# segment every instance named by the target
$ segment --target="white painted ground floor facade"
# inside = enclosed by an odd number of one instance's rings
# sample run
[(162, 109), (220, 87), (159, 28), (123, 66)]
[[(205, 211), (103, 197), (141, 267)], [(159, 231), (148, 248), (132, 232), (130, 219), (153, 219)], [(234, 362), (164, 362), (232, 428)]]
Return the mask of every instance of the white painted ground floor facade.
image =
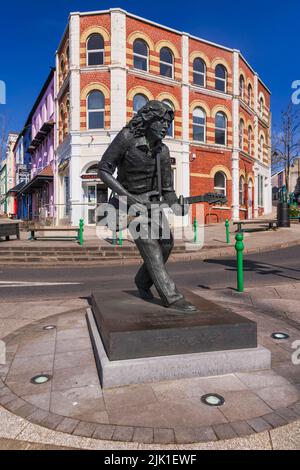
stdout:
[[(96, 207), (100, 204), (107, 201), (110, 193), (97, 176), (97, 165), (116, 134), (105, 131), (98, 131), (97, 133), (93, 132), (93, 138), (89, 132), (71, 133), (64, 142), (57, 150), (55, 177), (55, 201), (56, 209), (55, 221), (56, 225), (67, 225), (78, 226), (80, 219), (84, 219), (85, 225), (96, 226)], [(254, 199), (251, 203), (248, 213), (248, 218), (258, 217), (263, 214), (267, 216), (272, 213), (271, 169), (256, 161), (254, 168), (254, 190)], [(169, 138), (165, 141), (169, 147), (173, 165), (175, 188), (178, 195), (190, 196), (190, 149), (189, 144)], [(232, 220), (239, 220), (239, 159), (233, 163), (237, 170), (232, 172), (232, 191), (233, 195), (232, 212)], [(193, 223), (186, 219), (185, 224)], [(252, 194), (251, 187), (248, 194)]]

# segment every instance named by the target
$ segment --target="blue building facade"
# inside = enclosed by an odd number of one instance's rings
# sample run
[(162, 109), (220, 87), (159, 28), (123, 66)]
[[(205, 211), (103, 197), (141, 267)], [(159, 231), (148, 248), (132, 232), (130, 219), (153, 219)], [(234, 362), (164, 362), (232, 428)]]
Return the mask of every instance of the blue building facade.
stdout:
[(14, 150), (16, 166), (16, 186), (14, 189), (15, 196), (17, 200), (17, 218), (23, 220), (30, 220), (32, 212), (32, 198), (30, 194), (23, 194), (22, 190), (30, 180), (31, 168), (31, 155), (29, 151), (29, 148), (31, 140), (31, 123), (29, 120), (25, 126), (19, 137)]

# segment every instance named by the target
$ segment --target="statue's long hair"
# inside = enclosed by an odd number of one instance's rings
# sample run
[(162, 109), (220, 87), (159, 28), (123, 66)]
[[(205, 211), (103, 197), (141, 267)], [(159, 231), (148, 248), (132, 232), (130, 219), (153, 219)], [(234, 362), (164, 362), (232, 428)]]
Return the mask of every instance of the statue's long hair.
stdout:
[(173, 122), (174, 118), (174, 111), (166, 104), (159, 101), (154, 100), (150, 101), (142, 108), (138, 112), (127, 125), (126, 127), (130, 129), (133, 134), (137, 137), (141, 137), (145, 136), (147, 130), (150, 124), (154, 121), (158, 119), (160, 120), (166, 118), (167, 115)]

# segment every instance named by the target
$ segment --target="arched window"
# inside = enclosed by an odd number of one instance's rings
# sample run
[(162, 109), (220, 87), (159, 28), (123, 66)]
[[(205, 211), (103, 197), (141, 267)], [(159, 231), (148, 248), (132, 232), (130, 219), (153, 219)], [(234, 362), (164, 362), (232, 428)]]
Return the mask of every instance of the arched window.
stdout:
[(206, 114), (205, 112), (202, 108), (198, 107), (193, 111), (193, 140), (199, 142), (205, 143), (206, 141)]
[(260, 139), (260, 160), (263, 161), (264, 155), (264, 151), (265, 141), (264, 136), (261, 136)]
[(248, 106), (251, 107), (252, 107), (252, 87), (250, 83), (248, 86)]
[(244, 129), (245, 127), (243, 119), (240, 120), (239, 131), (239, 147), (242, 151), (244, 148)]
[(240, 96), (243, 101), (244, 99), (245, 83), (245, 81), (243, 75), (241, 75), (240, 78), (239, 84), (240, 92)]
[(239, 202), (240, 206), (244, 206), (245, 204), (245, 180), (244, 176), (241, 176), (239, 182)]
[(161, 49), (160, 54), (160, 75), (170, 78), (174, 78), (174, 59), (172, 51), (169, 48), (165, 47)]
[(92, 91), (87, 98), (88, 121), (87, 119), (88, 129), (104, 129), (105, 102), (104, 94), (100, 91)]
[(227, 93), (227, 71), (225, 67), (222, 65), (220, 64), (216, 66), (215, 73), (215, 86), (216, 90)]
[(63, 58), (62, 58), (60, 63), (61, 77), (63, 80), (65, 76), (65, 63)]
[(65, 134), (65, 116), (63, 104), (60, 109), (60, 141), (62, 142), (64, 140)]
[(91, 35), (88, 39), (87, 44), (87, 65), (90, 66), (95, 66), (104, 65), (104, 40), (103, 38), (100, 34), (96, 33)]
[(96, 174), (97, 176), (98, 172), (98, 164), (96, 164), (91, 166), (87, 169), (86, 174)]
[(204, 87), (206, 86), (206, 65), (204, 61), (200, 58), (196, 58), (194, 61), (193, 68), (194, 76), (193, 80), (195, 85), (198, 85)]
[(260, 101), (260, 115), (263, 119), (264, 113), (264, 100), (261, 96)]
[(147, 103), (148, 101), (148, 99), (145, 95), (141, 94), (138, 94), (134, 96), (133, 103), (133, 110), (135, 116)]
[(216, 144), (225, 146), (227, 143), (227, 119), (226, 115), (222, 112), (218, 112), (216, 115), (215, 120), (215, 142)]
[(253, 133), (252, 128), (250, 125), (248, 128), (248, 151), (249, 155), (252, 155), (252, 145)]
[(71, 120), (70, 111), (70, 98), (68, 97), (66, 102), (67, 118), (67, 130), (69, 133), (70, 125), (70, 118)]
[[(167, 136), (170, 137), (174, 137), (174, 122), (173, 120), (168, 130)], [(170, 107), (173, 111), (175, 111), (173, 103), (169, 100), (165, 99), (167, 100), (163, 100), (163, 103)]]
[(144, 40), (138, 39), (134, 41), (133, 49), (134, 59), (134, 68), (139, 70), (148, 71), (149, 67), (149, 50), (148, 46)]
[(217, 172), (214, 178), (214, 190), (217, 194), (221, 194), (225, 196), (227, 195), (227, 179), (224, 173), (222, 172)]

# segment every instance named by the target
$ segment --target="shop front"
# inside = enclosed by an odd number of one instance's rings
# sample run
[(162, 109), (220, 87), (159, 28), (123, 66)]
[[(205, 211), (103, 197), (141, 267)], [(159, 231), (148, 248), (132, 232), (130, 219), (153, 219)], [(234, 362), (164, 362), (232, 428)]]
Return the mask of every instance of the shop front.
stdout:
[(99, 222), (99, 218), (97, 215), (97, 209), (100, 205), (108, 202), (108, 188), (101, 181), (98, 177), (98, 165), (91, 165), (81, 177), (82, 181), (83, 192), (84, 202), (83, 206), (84, 220), (86, 225), (91, 226), (95, 226)]

